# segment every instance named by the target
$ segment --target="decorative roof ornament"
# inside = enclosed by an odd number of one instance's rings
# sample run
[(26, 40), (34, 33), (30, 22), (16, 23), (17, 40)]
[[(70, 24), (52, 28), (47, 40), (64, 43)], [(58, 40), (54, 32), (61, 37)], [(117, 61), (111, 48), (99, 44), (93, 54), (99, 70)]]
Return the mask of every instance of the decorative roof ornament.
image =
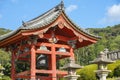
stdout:
[(24, 21), (22, 21), (22, 24), (25, 28), (26, 26), (26, 25)]
[(56, 11), (61, 10), (59, 11), (64, 11), (65, 9), (63, 0), (60, 1), (62, 2), (55, 7)]
[(64, 0), (61, 0), (61, 7), (63, 11), (65, 9), (64, 4)]

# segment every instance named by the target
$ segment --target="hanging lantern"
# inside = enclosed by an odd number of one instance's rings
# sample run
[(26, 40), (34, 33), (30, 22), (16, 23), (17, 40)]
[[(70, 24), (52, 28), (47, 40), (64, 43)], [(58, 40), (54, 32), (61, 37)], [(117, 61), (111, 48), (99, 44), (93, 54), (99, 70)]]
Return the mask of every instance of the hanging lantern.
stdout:
[(53, 37), (49, 39), (49, 42), (52, 43), (57, 43), (57, 39), (54, 37)]
[(60, 47), (62, 48), (59, 48), (58, 52), (67, 52), (67, 51), (64, 47)]
[(50, 39), (49, 40), (50, 43), (57, 43), (58, 40), (57, 39), (55, 36), (55, 35), (54, 31), (56, 30), (52, 31), (52, 35)]
[(47, 68), (48, 64), (47, 60), (48, 61), (47, 55), (40, 54), (37, 58), (37, 68), (42, 68), (40, 67), (45, 68)]
[(32, 43), (29, 39), (27, 42), (30, 46)]
[(49, 51), (46, 46), (40, 46), (38, 50), (42, 50)]

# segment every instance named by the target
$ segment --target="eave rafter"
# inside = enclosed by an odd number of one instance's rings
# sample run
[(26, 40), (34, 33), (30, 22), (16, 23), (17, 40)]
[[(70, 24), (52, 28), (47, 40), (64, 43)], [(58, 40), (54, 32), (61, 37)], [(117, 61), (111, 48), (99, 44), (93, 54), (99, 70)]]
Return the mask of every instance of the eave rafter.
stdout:
[(78, 40), (80, 42), (86, 41), (90, 41), (91, 43), (95, 43), (98, 41), (96, 39), (91, 37), (87, 35), (81, 31), (81, 32), (76, 29), (72, 26), (75, 26), (69, 22), (71, 21), (67, 21), (69, 20), (65, 17), (64, 13), (61, 13), (61, 14), (54, 23), (50, 25), (50, 26), (43, 29), (35, 32), (34, 30), (34, 32), (30, 32), (26, 33), (26, 32), (21, 34), (24, 36), (33, 35), (38, 35), (40, 39), (41, 38), (46, 38), (47, 39), (51, 37), (51, 35), (49, 34), (45, 34), (50, 28), (56, 26), (56, 25), (61, 29), (63, 29), (65, 27), (71, 30), (71, 32), (72, 30), (75, 36), (76, 34), (76, 36), (72, 38), (68, 38), (64, 36), (58, 35), (55, 36), (60, 40), (62, 39), (62, 41), (74, 40)]
[(64, 12), (62, 12), (60, 18), (61, 16), (61, 20), (62, 22), (60, 23), (64, 24), (64, 26), (73, 31), (73, 32), (76, 36), (78, 38), (79, 42), (82, 42), (83, 40), (93, 42), (91, 43), (95, 43), (99, 40), (98, 39), (97, 37), (92, 37), (94, 36), (89, 35), (79, 28), (77, 27), (79, 26), (77, 26), (72, 23)]

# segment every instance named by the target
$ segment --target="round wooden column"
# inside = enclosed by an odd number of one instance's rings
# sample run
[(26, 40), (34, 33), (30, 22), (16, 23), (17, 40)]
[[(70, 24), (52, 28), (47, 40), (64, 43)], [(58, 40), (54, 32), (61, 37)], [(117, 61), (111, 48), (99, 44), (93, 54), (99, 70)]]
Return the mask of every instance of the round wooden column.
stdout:
[(16, 52), (12, 51), (12, 55), (11, 64), (12, 64), (11, 71), (11, 79), (14, 80), (15, 80), (15, 53)]
[(31, 47), (31, 70), (30, 71), (31, 75), (30, 76), (31, 80), (36, 80), (36, 55), (35, 46), (33, 44)]
[(71, 56), (70, 57), (74, 60), (75, 60), (74, 53), (74, 51), (72, 47), (70, 49), (70, 54)]
[(57, 80), (56, 71), (56, 58), (55, 47), (53, 43), (52, 46), (51, 50), (52, 50), (51, 58), (52, 62), (51, 60), (52, 67), (51, 65), (52, 68), (52, 72), (53, 70), (52, 75), (52, 80)]

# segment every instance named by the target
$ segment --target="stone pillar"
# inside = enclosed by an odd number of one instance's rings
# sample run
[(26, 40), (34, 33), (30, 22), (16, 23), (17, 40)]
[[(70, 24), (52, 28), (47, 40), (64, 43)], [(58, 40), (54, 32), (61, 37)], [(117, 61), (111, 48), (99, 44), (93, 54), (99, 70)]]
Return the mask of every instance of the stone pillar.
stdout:
[(100, 80), (106, 80), (106, 78), (108, 74), (101, 74), (100, 76)]
[(68, 79), (66, 80), (77, 80), (79, 76), (80, 78), (80, 75), (79, 75), (68, 75), (64, 77)]
[(97, 70), (96, 72), (100, 80), (106, 80), (106, 76), (107, 77), (109, 72), (111, 71), (109, 70)]

